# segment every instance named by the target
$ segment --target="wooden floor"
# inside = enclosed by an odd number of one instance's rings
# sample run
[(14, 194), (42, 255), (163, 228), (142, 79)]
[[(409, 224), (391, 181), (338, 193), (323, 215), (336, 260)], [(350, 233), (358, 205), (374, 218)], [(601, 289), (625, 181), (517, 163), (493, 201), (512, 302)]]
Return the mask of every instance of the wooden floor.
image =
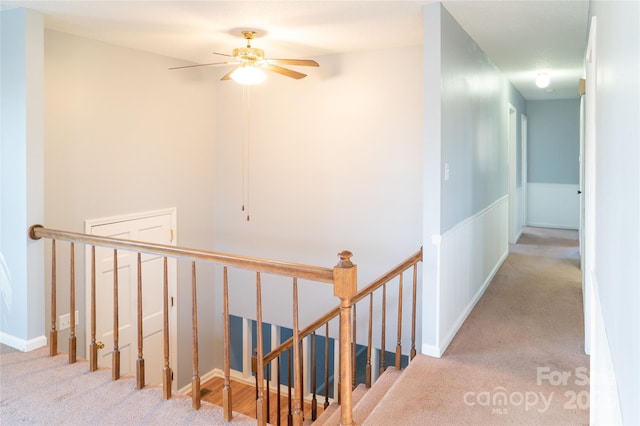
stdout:
[[(238, 381), (232, 381), (231, 387), (232, 391), (232, 397), (233, 411), (255, 418), (256, 416), (256, 392), (255, 387)], [(211, 403), (215, 405), (222, 406), (222, 391), (224, 384), (224, 379), (217, 377), (202, 384), (201, 389), (202, 400)], [(288, 424), (288, 402), (286, 393), (281, 394), (280, 400), (281, 410), (280, 423), (277, 422), (276, 411), (277, 413), (277, 397), (276, 393), (272, 391), (269, 398), (270, 406), (268, 423), (286, 425)], [(324, 397), (317, 396), (317, 417), (323, 412)], [(311, 404), (305, 402), (304, 411), (304, 419), (311, 419)]]

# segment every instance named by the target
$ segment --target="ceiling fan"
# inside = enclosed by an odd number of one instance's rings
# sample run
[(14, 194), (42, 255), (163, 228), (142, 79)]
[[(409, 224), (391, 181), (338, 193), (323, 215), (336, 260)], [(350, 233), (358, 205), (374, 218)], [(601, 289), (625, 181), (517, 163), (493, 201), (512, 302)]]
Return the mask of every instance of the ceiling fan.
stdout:
[[(218, 62), (183, 66), (168, 68), (171, 70), (205, 66), (222, 65), (236, 65), (220, 79), (225, 80), (233, 79), (243, 84), (254, 84), (265, 79), (265, 75), (261, 70), (271, 71), (291, 78), (298, 79), (306, 77), (306, 74), (287, 68), (283, 67), (279, 65), (309, 66), (318, 67), (319, 65), (316, 61), (305, 59), (270, 59), (264, 57), (264, 50), (251, 47), (251, 40), (255, 38), (256, 31), (243, 31), (242, 34), (247, 43), (246, 47), (233, 49), (232, 55), (222, 53), (212, 52), (215, 54), (228, 57), (234, 59), (224, 62)], [(260, 81), (253, 81), (254, 77)]]

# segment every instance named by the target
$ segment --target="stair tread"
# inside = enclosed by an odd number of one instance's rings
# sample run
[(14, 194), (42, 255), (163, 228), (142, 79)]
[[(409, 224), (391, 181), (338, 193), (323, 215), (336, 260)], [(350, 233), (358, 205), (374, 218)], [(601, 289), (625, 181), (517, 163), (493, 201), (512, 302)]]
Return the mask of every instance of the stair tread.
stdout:
[[(390, 367), (382, 374), (369, 390), (364, 384), (358, 385), (354, 390), (352, 395), (353, 407), (353, 419), (355, 424), (361, 424), (384, 396), (403, 371)], [(313, 424), (319, 426), (326, 425), (331, 426), (340, 424), (341, 416), (340, 406), (336, 403), (332, 403), (316, 420)]]
[(386, 369), (374, 384), (356, 405), (354, 403), (353, 416), (355, 423), (362, 424), (364, 421), (396, 381), (401, 374), (403, 370), (398, 370), (392, 367)]
[[(341, 414), (340, 405), (336, 403), (331, 403), (323, 413), (319, 416), (314, 425), (340, 425)], [(363, 397), (367, 393), (367, 389), (365, 385), (360, 384), (353, 390), (352, 395), (352, 400), (354, 405), (358, 403)]]
[(338, 411), (339, 407), (340, 406), (336, 403), (331, 403), (312, 424), (315, 425), (321, 425), (328, 424), (328, 419), (332, 416), (334, 412)]

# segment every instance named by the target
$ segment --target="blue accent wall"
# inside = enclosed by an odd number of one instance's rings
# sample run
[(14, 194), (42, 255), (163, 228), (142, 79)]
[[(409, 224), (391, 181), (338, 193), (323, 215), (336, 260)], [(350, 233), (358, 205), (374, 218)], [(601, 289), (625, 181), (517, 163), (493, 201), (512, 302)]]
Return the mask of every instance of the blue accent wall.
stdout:
[[(230, 315), (230, 341), (231, 345), (230, 362), (231, 369), (238, 371), (243, 371), (243, 318), (235, 315)], [(324, 336), (317, 335), (316, 338), (316, 382), (318, 395), (324, 395), (325, 391), (325, 347), (327, 340)], [(329, 378), (329, 398), (333, 398), (333, 383), (335, 370), (333, 353), (334, 355), (335, 339), (329, 337), (328, 341), (329, 347), (329, 360), (328, 364)], [(289, 355), (286, 351), (280, 358), (280, 380), (283, 385), (288, 383), (289, 378), (288, 369)], [(271, 324), (263, 323), (263, 348), (266, 355), (271, 349)], [(293, 333), (292, 329), (285, 327), (280, 327), (280, 343), (284, 342), (288, 339), (292, 337)], [(252, 344), (251, 348), (245, 350), (252, 350), (256, 347), (257, 323), (253, 319), (251, 322)], [(270, 376), (273, 376), (277, 374), (275, 363)], [(305, 367), (311, 371), (310, 363)]]
[(544, 100), (527, 102), (528, 128), (528, 181), (538, 183), (579, 184), (579, 134), (580, 124), (579, 119), (580, 103), (579, 99), (568, 99), (566, 100)]
[[(495, 202), (508, 192), (507, 145), (507, 104), (511, 104), (517, 109), (516, 132), (516, 172), (520, 171), (521, 120), (519, 115), (527, 113), (526, 103), (523, 97), (509, 82), (503, 74), (445, 8), (441, 8), (440, 45), (436, 46), (441, 58), (439, 73), (433, 78), (440, 78), (440, 121), (436, 124), (441, 127), (441, 137), (427, 143), (439, 143), (441, 152), (441, 212), (440, 234)], [(445, 166), (450, 170), (447, 177)], [(428, 92), (425, 96), (434, 96)]]
[(243, 365), (243, 355), (242, 338), (243, 334), (242, 325), (242, 318), (234, 315), (229, 315), (230, 333), (230, 368), (238, 371), (242, 371)]

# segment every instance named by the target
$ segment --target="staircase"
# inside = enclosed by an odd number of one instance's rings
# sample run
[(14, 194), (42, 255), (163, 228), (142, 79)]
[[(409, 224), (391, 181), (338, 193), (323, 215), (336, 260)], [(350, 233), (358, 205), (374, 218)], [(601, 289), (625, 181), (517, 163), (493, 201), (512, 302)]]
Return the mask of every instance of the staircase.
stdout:
[[(118, 250), (137, 253), (137, 312), (137, 322), (132, 322), (137, 336), (136, 389), (145, 389), (145, 350), (142, 305), (147, 293), (143, 293), (142, 254), (163, 258), (162, 301), (159, 308), (163, 318), (162, 337), (163, 347), (162, 400), (171, 399), (173, 370), (170, 361), (169, 311), (174, 301), (169, 296), (168, 263), (170, 258), (191, 266), (191, 307), (192, 355), (191, 406), (195, 411), (201, 408), (201, 381), (199, 368), (198, 307), (198, 269), (203, 263), (222, 272), (223, 348), (223, 420), (230, 422), (233, 416), (231, 377), (229, 289), (229, 268), (247, 271), (256, 291), (256, 334), (252, 369), (255, 373), (256, 389), (256, 416), (258, 425), (270, 423), (269, 389), (272, 378), (276, 376), (276, 388), (288, 387), (288, 407), (283, 411), (279, 406), (277, 416), (286, 411), (292, 425), (302, 425), (304, 420), (303, 399), (305, 388), (303, 377), (308, 373), (314, 378), (311, 384), (314, 401), (317, 390), (316, 376), (323, 369), (317, 365), (316, 338), (335, 339), (339, 360), (339, 370), (330, 375), (339, 379), (340, 410), (336, 406), (321, 417), (322, 424), (345, 424), (362, 423), (399, 376), (403, 358), (413, 359), (416, 355), (416, 321), (418, 266), (422, 261), (421, 249), (363, 288), (358, 291), (357, 266), (351, 262), (352, 253), (348, 251), (338, 253), (340, 260), (333, 268), (306, 265), (216, 252), (51, 229), (35, 224), (29, 230), (30, 239), (37, 240), (42, 238), (51, 239), (51, 281), (50, 304), (51, 327), (49, 331), (50, 357), (58, 355), (57, 302), (57, 241), (68, 243), (70, 270), (68, 287), (70, 312), (76, 311), (75, 245), (85, 245), (90, 264), (85, 285), (90, 301), (86, 314), (90, 321), (89, 328), (91, 339), (88, 343), (89, 371), (98, 371), (98, 348), (101, 342), (96, 340), (96, 312), (113, 318), (112, 380), (118, 381), (121, 372), (119, 288), (119, 273), (112, 273), (113, 306), (108, 313), (96, 300), (96, 246), (113, 249), (113, 271), (118, 271)], [(267, 354), (263, 343), (262, 275), (276, 277), (291, 291), (293, 335)], [(298, 279), (333, 285), (333, 294), (340, 304), (303, 328), (299, 322)], [(372, 389), (351, 388), (356, 379), (358, 345), (367, 347), (366, 383), (371, 383), (372, 358), (375, 351), (380, 351), (380, 365), (385, 365), (385, 354), (392, 343), (386, 344), (387, 314), (397, 327), (396, 333), (388, 337), (395, 342), (395, 369), (385, 371)], [(77, 350), (76, 325), (72, 315), (69, 332), (69, 364), (75, 363)], [(365, 336), (357, 336), (358, 309), (368, 324)], [(329, 343), (325, 345), (324, 384), (329, 384)], [(411, 303), (411, 313), (403, 325), (403, 291), (407, 292), (407, 303)], [(387, 304), (387, 291), (397, 294), (395, 303)], [(281, 383), (280, 364), (287, 372), (287, 383)], [(337, 340), (330, 332), (332, 321), (338, 325)], [(305, 341), (312, 347), (310, 359), (305, 359)], [(413, 276), (404, 289), (405, 272)], [(402, 339), (403, 329), (410, 337)], [(210, 276), (205, 287), (214, 279)], [(135, 292), (133, 284), (128, 291)]]
[[(390, 366), (368, 390), (364, 384), (358, 385), (353, 391), (353, 419), (355, 424), (362, 425), (368, 420), (374, 420), (369, 417), (381, 401), (391, 392), (394, 385), (401, 376), (404, 370), (398, 370)], [(341, 420), (340, 407), (337, 403), (333, 403), (320, 415), (316, 421), (308, 424), (320, 426), (332, 426), (339, 425)]]

